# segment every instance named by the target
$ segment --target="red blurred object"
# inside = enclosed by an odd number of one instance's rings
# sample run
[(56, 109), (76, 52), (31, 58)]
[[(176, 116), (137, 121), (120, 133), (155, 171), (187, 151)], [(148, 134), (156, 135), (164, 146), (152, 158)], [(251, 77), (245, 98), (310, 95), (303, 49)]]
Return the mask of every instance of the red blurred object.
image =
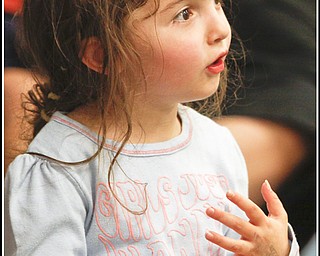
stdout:
[(21, 10), (23, 4), (23, 0), (4, 0), (4, 12), (6, 13), (15, 14), (16, 12)]

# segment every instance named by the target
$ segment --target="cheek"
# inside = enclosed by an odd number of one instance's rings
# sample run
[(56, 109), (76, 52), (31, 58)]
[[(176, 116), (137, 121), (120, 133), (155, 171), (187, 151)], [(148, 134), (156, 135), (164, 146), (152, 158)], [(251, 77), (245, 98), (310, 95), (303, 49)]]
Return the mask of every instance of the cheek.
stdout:
[(173, 43), (169, 43), (171, 39), (169, 39), (167, 44), (164, 44), (162, 48), (163, 48), (163, 53), (165, 60), (166, 63), (174, 63), (182, 65), (188, 65), (191, 61), (195, 64), (198, 62), (201, 56), (201, 52), (199, 48), (199, 45), (203, 45), (198, 42), (193, 42), (189, 39), (186, 44), (182, 38), (178, 41), (173, 41)]
[(186, 45), (178, 45), (172, 44), (168, 46), (167, 45), (163, 53), (164, 59), (164, 63), (169, 67), (172, 69), (182, 69), (191, 70), (196, 66), (198, 66), (202, 55), (200, 54), (202, 53), (197, 50), (196, 44), (194, 47), (192, 44)]
[(173, 82), (178, 79), (192, 79), (189, 77), (196, 74), (201, 69), (202, 65), (201, 57), (203, 53), (197, 50), (197, 47), (190, 44), (188, 45), (178, 45), (174, 43), (168, 44), (162, 44), (161, 50), (157, 51), (153, 59), (153, 64), (149, 67), (153, 67), (153, 73), (155, 78), (168, 83), (172, 81)]

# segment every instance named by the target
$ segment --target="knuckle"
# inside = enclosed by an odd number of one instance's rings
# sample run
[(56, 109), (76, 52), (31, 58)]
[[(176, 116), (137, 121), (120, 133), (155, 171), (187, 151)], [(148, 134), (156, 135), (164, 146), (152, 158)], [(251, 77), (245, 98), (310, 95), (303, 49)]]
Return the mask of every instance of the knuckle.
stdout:
[(250, 212), (254, 214), (258, 213), (258, 207), (256, 205), (253, 205), (249, 206), (249, 210), (248, 208), (249, 212)]
[(235, 219), (234, 222), (233, 226), (234, 230), (239, 232), (240, 231), (243, 229), (243, 221), (238, 219)]
[(242, 248), (242, 246), (238, 244), (235, 244), (231, 246), (230, 250), (235, 253), (240, 253)]
[(274, 225), (274, 221), (268, 218), (267, 218), (265, 222), (265, 224), (268, 230), (273, 230)]
[(253, 239), (255, 242), (256, 240), (259, 245), (262, 241), (261, 235), (257, 232), (254, 232), (253, 237)]

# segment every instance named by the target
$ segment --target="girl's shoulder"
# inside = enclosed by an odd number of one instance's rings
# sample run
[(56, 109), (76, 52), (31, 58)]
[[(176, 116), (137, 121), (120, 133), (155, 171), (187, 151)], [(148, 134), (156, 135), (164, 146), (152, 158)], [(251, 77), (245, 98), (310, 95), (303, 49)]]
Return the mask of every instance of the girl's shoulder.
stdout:
[(91, 187), (97, 177), (95, 175), (95, 171), (89, 171), (95, 168), (94, 163), (80, 164), (76, 165), (64, 164), (62, 162), (73, 163), (79, 162), (89, 158), (97, 147), (95, 143), (87, 137), (81, 133), (81, 129), (77, 128), (77, 124), (60, 113), (55, 113), (50, 120), (41, 130), (29, 145), (27, 152), (16, 157), (9, 166), (6, 175), (6, 181), (10, 190), (17, 188), (23, 188), (43, 186), (54, 184), (62, 184), (64, 181), (69, 186), (79, 189), (80, 194)]
[(91, 131), (85, 126), (70, 118), (60, 112), (55, 112), (50, 120), (41, 130), (29, 145), (28, 149), (28, 153), (36, 153), (54, 159), (65, 162), (79, 162), (86, 159), (97, 151), (98, 147), (98, 139), (97, 135)]
[(27, 195), (30, 189), (49, 191), (57, 193), (74, 193), (79, 194), (83, 201), (87, 201), (90, 196), (90, 192), (94, 186), (97, 177), (93, 171), (88, 170), (88, 164), (81, 164), (74, 166), (60, 163), (56, 161), (41, 155), (25, 153), (17, 156), (9, 166), (5, 178), (6, 190), (12, 192), (21, 193), (18, 191), (25, 191)]
[(67, 177), (65, 176), (66, 172), (61, 172), (62, 168), (56, 165), (44, 158), (30, 154), (26, 153), (17, 156), (14, 160), (9, 166), (6, 175), (5, 180), (7, 185), (10, 189), (14, 191), (19, 189), (24, 188), (30, 187), (30, 184), (36, 184), (39, 186), (48, 185), (54, 183), (58, 180), (63, 176)]
[(208, 135), (216, 137), (226, 137), (232, 139), (233, 139), (233, 137), (230, 132), (227, 128), (215, 122), (213, 118), (210, 118), (204, 115), (189, 107), (185, 106), (181, 106), (179, 109), (180, 116), (184, 116), (184, 118), (188, 118), (191, 123), (193, 127), (194, 132), (200, 131), (199, 132), (203, 135)]
[(194, 141), (197, 141), (198, 144), (206, 145), (212, 151), (214, 147), (220, 152), (226, 152), (226, 154), (230, 156), (233, 155), (240, 158), (242, 163), (240, 164), (244, 165), (244, 159), (242, 153), (238, 144), (231, 132), (228, 128), (221, 125), (214, 121), (213, 119), (203, 115), (193, 109), (187, 107), (183, 107), (180, 111), (189, 118), (192, 126), (192, 136)]
[[(63, 211), (70, 203), (77, 204), (77, 211), (84, 213), (93, 209), (93, 201), (95, 197), (92, 193), (95, 189), (95, 185), (98, 178), (97, 174), (92, 167), (88, 170), (88, 165), (69, 166), (54, 161), (42, 156), (25, 153), (17, 156), (9, 166), (5, 178), (5, 188), (4, 193), (6, 202), (16, 207), (27, 207), (23, 210), (29, 211), (35, 205), (42, 205), (54, 198), (59, 200), (50, 203), (56, 206), (56, 211)], [(43, 214), (48, 214), (51, 210), (46, 213), (44, 209)]]

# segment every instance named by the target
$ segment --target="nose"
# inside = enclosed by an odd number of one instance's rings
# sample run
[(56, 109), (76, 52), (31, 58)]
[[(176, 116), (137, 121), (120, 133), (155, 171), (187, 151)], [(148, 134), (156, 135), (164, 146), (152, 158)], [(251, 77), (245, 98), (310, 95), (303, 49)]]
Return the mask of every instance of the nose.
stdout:
[(213, 11), (211, 7), (210, 10), (209, 9), (206, 21), (208, 30), (207, 31), (207, 40), (208, 44), (213, 44), (217, 42), (221, 41), (231, 36), (231, 30), (230, 25), (223, 11), (221, 6), (217, 7), (215, 6)]

